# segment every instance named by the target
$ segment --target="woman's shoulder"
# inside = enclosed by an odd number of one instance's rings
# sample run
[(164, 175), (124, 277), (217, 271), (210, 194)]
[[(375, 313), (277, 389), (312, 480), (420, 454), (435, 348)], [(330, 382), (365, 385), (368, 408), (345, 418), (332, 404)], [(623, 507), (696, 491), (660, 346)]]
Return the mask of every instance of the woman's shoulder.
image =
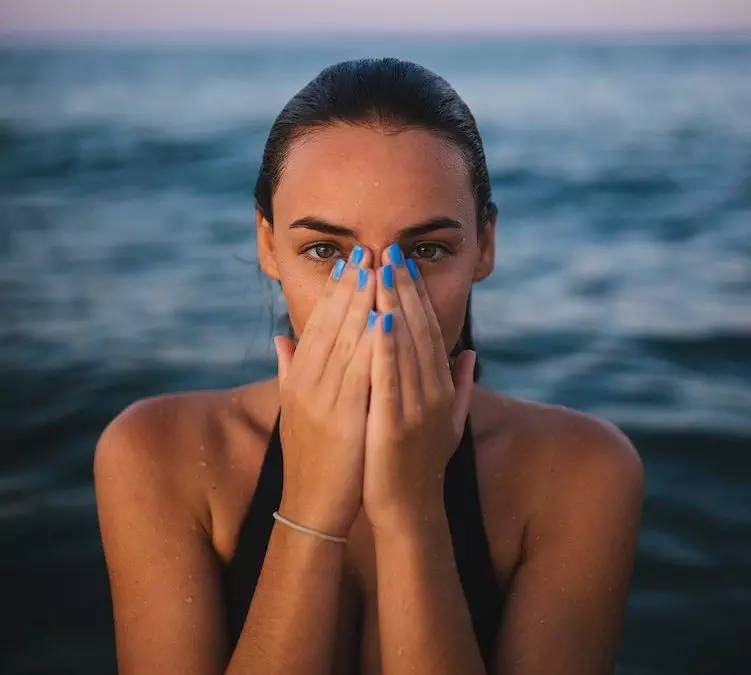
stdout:
[(624, 432), (609, 420), (564, 406), (531, 401), (506, 395), (478, 386), (473, 399), (473, 425), (478, 446), (477, 455), (478, 470), (485, 478), (487, 493), (508, 493), (510, 478), (514, 487), (519, 489), (527, 505), (535, 510), (535, 500), (545, 501), (554, 493), (570, 492), (584, 476), (607, 483), (630, 484), (630, 489), (639, 490), (643, 476), (643, 467), (638, 453)]
[(474, 435), (483, 446), (483, 460), (491, 462), (500, 460), (498, 449), (502, 449), (509, 460), (578, 464), (597, 457), (611, 457), (628, 462), (638, 461), (638, 454), (624, 432), (611, 421), (598, 416), (561, 405), (537, 402), (510, 396), (484, 387), (476, 386), (472, 406)]
[(276, 379), (270, 379), (231, 389), (204, 390), (159, 395), (136, 401), (116, 416), (107, 426), (99, 438), (94, 457), (94, 468), (98, 491), (113, 481), (149, 486), (194, 512), (199, 520), (210, 528), (215, 508), (212, 493), (227, 494), (233, 482), (241, 482), (259, 471), (267, 441), (274, 424), (278, 397)]

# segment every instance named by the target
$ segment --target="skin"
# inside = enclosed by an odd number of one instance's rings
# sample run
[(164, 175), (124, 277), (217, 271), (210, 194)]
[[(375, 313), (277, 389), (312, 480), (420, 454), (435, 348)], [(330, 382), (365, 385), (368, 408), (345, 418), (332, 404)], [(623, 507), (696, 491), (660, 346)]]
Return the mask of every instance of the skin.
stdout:
[[(471, 284), (486, 277), (494, 266), (494, 221), (488, 221), (478, 238), (473, 198), (464, 161), (454, 146), (426, 131), (341, 126), (320, 130), (295, 142), (274, 198), (274, 226), (257, 214), (259, 257), (264, 273), (281, 283), (299, 342), (276, 338), (280, 377), (230, 390), (162, 396), (138, 402), (119, 415), (102, 434), (95, 456), (97, 506), (112, 588), (120, 672), (221, 673), (485, 673), (458, 578), (441, 493), (443, 474), (469, 410), (472, 418), (483, 519), (498, 580), (507, 593), (491, 673), (516, 675), (612, 672), (635, 552), (643, 495), (643, 465), (627, 438), (611, 423), (565, 408), (520, 400), (471, 384), (472, 353), (464, 352), (450, 370), (446, 354), (459, 337)], [(346, 545), (324, 541), (276, 522), (243, 633), (232, 655), (227, 647), (220, 586), (221, 566), (231, 560), (244, 513), (254, 492), (271, 428), (281, 405), (285, 479), (280, 513), (310, 527), (348, 537)], [(419, 266), (421, 277), (414, 282), (404, 266), (394, 266), (395, 289), (384, 285), (382, 267), (393, 263), (386, 248), (395, 241)], [(361, 265), (347, 267), (339, 281), (330, 278), (334, 260), (348, 257), (355, 243), (365, 247)], [(440, 219), (459, 225), (412, 237), (399, 235), (403, 228)], [(317, 232), (323, 222), (350, 229), (350, 235)], [(374, 329), (366, 330), (367, 311), (374, 307), (382, 314)], [(357, 292), (358, 267), (368, 270), (366, 288)], [(383, 312), (393, 314), (393, 332), (383, 332)], [(362, 612), (362, 634), (355, 632)]]

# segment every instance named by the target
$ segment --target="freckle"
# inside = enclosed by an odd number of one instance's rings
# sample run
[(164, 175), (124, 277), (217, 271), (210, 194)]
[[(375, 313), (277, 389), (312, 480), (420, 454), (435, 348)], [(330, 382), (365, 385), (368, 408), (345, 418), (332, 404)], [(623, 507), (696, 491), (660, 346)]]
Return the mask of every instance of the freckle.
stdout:
[(216, 484), (212, 484), (211, 489), (212, 491), (217, 489), (217, 485)]

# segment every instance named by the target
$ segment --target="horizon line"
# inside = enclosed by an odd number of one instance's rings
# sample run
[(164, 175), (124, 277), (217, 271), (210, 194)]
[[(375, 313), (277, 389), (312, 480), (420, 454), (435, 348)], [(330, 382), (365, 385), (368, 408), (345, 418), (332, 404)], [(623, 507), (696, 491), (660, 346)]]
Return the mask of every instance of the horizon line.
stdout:
[(380, 28), (344, 27), (317, 29), (301, 27), (265, 29), (223, 29), (201, 30), (173, 29), (120, 29), (112, 28), (72, 30), (68, 29), (0, 30), (0, 46), (48, 46), (50, 42), (65, 46), (97, 46), (97, 42), (108, 41), (101, 46), (112, 46), (112, 39), (119, 45), (150, 46), (156, 40), (167, 40), (173, 46), (222, 46), (211, 42), (217, 40), (234, 41), (248, 39), (267, 43), (290, 37), (299, 38), (304, 35), (306, 42), (317, 43), (330, 37), (358, 39), (402, 39), (433, 40), (437, 38), (470, 39), (519, 39), (523, 40), (550, 39), (655, 39), (678, 40), (682, 39), (717, 40), (751, 40), (751, 25), (746, 27), (646, 28), (546, 28), (514, 29), (464, 28), (460, 29), (438, 28), (419, 29), (415, 28)]

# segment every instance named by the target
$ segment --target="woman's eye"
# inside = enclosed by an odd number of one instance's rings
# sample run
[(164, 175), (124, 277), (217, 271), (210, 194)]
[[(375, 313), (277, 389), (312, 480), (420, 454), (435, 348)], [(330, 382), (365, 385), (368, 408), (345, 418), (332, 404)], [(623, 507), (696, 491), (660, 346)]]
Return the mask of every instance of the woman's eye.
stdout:
[(430, 262), (442, 259), (448, 252), (445, 247), (434, 243), (426, 243), (424, 244), (420, 244), (414, 247), (413, 252), (419, 258), (417, 259)]
[(334, 258), (337, 252), (337, 247), (331, 244), (320, 243), (308, 248), (304, 253), (315, 262), (326, 262)]

